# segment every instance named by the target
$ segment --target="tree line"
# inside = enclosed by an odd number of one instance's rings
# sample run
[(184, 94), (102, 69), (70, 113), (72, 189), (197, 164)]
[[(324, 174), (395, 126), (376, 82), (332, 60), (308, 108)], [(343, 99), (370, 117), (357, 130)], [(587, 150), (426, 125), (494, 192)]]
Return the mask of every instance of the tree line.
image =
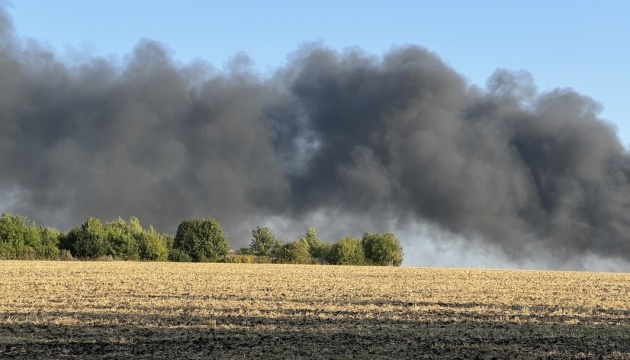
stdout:
[(268, 227), (257, 227), (252, 231), (251, 245), (232, 252), (218, 220), (212, 218), (186, 219), (179, 224), (175, 235), (157, 232), (153, 227), (143, 228), (136, 216), (125, 220), (121, 218), (104, 223), (99, 219), (91, 217), (66, 233), (49, 227), (37, 226), (22, 215), (2, 214), (0, 218), (0, 259), (95, 260), (125, 260), (148, 261), (264, 263), (358, 265), (401, 266), (403, 253), (399, 240), (391, 233), (374, 234), (366, 232), (362, 238), (343, 237), (333, 244), (320, 240), (313, 226), (309, 228), (304, 237), (292, 242), (281, 242)]

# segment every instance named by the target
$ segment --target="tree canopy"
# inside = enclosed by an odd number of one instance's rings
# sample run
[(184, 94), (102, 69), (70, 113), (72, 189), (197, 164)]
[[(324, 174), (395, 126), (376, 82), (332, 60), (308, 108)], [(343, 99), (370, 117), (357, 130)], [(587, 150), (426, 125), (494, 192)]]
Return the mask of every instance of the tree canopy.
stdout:
[(365, 265), (365, 258), (362, 246), (361, 245), (361, 240), (347, 236), (341, 238), (337, 243), (332, 246), (328, 257), (329, 263), (336, 265)]
[(303, 237), (295, 241), (280, 242), (268, 226), (258, 226), (253, 230), (250, 245), (231, 252), (219, 222), (213, 218), (185, 219), (179, 225), (175, 235), (160, 233), (151, 226), (143, 228), (138, 219), (132, 216), (127, 220), (120, 218), (104, 223), (99, 218), (89, 217), (80, 225), (67, 232), (62, 232), (46, 227), (38, 227), (24, 216), (4, 214), (0, 215), (0, 259), (58, 259), (103, 260), (108, 259), (127, 260), (195, 262), (220, 262), (317, 264), (401, 266), (403, 253), (400, 243), (392, 233), (374, 234), (366, 232), (361, 239), (344, 236), (335, 244), (320, 240), (314, 227), (310, 226)]
[(403, 251), (397, 238), (392, 233), (374, 234), (365, 232), (361, 241), (366, 260), (370, 265), (387, 266), (400, 266), (403, 259)]
[(22, 216), (3, 213), (0, 217), (0, 259), (33, 259), (37, 258), (48, 259), (56, 259), (59, 255), (59, 231), (45, 227), (36, 227), (34, 223), (27, 220), (27, 218)]
[(308, 251), (313, 258), (318, 261), (323, 261), (326, 259), (331, 248), (331, 244), (321, 241), (318, 237), (315, 228), (312, 226), (310, 226), (307, 231), (306, 235), (304, 239), (308, 247)]
[(221, 227), (217, 220), (210, 218), (205, 218), (201, 219), (189, 219), (182, 221), (178, 227), (177, 232), (174, 239), (173, 248), (178, 249), (189, 255), (192, 260), (196, 262), (216, 262), (220, 260), (228, 254), (229, 248)]
[(276, 246), (276, 238), (274, 233), (267, 227), (258, 227), (252, 231), (252, 238), (251, 243), (249, 248), (251, 254), (259, 256), (271, 256), (275, 246)]
[(290, 264), (308, 264), (311, 262), (311, 258), (310, 254), (308, 250), (308, 244), (302, 240), (291, 242), (284, 244), (278, 244), (276, 247), (273, 255), (275, 262), (279, 263)]

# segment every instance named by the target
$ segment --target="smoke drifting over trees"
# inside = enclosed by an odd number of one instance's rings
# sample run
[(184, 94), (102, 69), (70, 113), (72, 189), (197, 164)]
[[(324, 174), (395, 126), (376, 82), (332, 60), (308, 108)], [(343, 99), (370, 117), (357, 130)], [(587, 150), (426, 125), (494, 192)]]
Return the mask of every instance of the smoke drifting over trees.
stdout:
[[(288, 222), (305, 220), (314, 213), (349, 214), (375, 222), (428, 223), (454, 234), (479, 239), (514, 258), (533, 256), (527, 249), (544, 252), (561, 261), (587, 255), (630, 259), (630, 157), (617, 138), (614, 127), (598, 118), (600, 104), (567, 88), (539, 93), (529, 73), (496, 70), (483, 89), (472, 85), (436, 55), (418, 46), (398, 47), (379, 57), (355, 48), (338, 53), (320, 44), (305, 45), (289, 56), (288, 64), (265, 77), (254, 72), (247, 56), (237, 56), (227, 70), (217, 70), (205, 63), (179, 64), (159, 42), (141, 41), (122, 64), (98, 57), (71, 64), (38, 45), (18, 38), (7, 15), (0, 10), (0, 209), (26, 215), (42, 224), (64, 228), (89, 216), (111, 219), (133, 215), (163, 231), (172, 231), (183, 217), (218, 217), (229, 237), (242, 234), (244, 245), (254, 220), (273, 216)], [(413, 247), (413, 240), (400, 238), (406, 247)], [(329, 225), (353, 228), (336, 220)], [(238, 233), (245, 222), (247, 231)]]

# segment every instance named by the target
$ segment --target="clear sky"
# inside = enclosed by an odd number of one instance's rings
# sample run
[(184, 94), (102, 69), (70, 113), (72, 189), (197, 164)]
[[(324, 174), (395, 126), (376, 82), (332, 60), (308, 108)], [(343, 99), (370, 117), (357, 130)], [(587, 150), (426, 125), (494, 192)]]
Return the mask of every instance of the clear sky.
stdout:
[(235, 54), (245, 51), (253, 60), (261, 73), (281, 65), (288, 55), (305, 41), (319, 41), (335, 49), (357, 46), (371, 53), (381, 54), (396, 45), (415, 44), (423, 46), (434, 52), (472, 83), (484, 86), (487, 77), (497, 68), (530, 71), (541, 92), (557, 87), (570, 87), (595, 99), (603, 105), (602, 117), (615, 124), (624, 145), (630, 144), (630, 1), (620, 0), (598, 1), (573, 0), (569, 1), (392, 1), (237, 1), (175, 1), (121, 0), (98, 1), (68, 0), (44, 1), (25, 0), (9, 2), (8, 8), (18, 35), (42, 43), (63, 56), (92, 54), (109, 56), (123, 60), (140, 39), (147, 38), (162, 42), (171, 49), (175, 58), (185, 63), (197, 59), (202, 59), (220, 68)]

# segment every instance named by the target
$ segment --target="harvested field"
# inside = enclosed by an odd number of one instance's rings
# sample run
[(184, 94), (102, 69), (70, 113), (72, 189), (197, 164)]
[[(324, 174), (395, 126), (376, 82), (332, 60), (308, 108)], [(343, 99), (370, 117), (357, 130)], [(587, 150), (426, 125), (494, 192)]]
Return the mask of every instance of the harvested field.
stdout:
[(2, 261), (0, 265), (0, 358), (61, 358), (78, 359), (113, 358), (156, 359), (261, 358), (381, 359), (402, 358), (498, 358), (630, 358), (630, 274), (569, 272), (315, 266), (244, 264), (205, 264), (106, 262), (48, 262)]

